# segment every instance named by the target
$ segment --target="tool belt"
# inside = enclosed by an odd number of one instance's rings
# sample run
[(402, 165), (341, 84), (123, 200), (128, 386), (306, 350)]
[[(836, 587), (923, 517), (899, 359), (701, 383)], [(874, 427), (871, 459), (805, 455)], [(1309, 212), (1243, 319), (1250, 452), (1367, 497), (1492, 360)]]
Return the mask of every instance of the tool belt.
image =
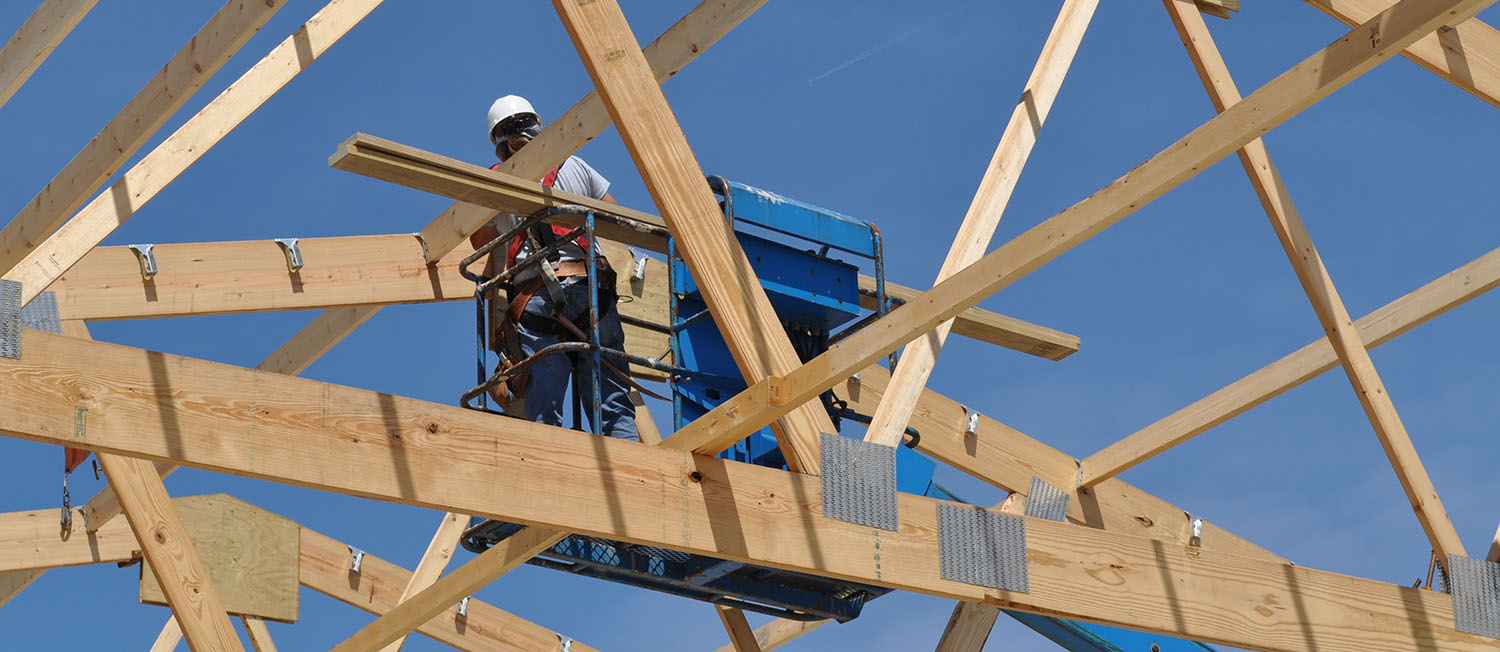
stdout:
[[(537, 292), (543, 290), (544, 280), (537, 278), (517, 287), (507, 287), (506, 301), (499, 300), (499, 296), (490, 297), (488, 306), (489, 322), (492, 326), (489, 333), (490, 347), (499, 357), (496, 373), (509, 370), (525, 359), (518, 330), (521, 325), (531, 332), (559, 335), (569, 339), (576, 339), (577, 335), (560, 321), (566, 309), (566, 305), (554, 305), (555, 314), (545, 317), (526, 312), (525, 307)], [(615, 285), (616, 274), (605, 257), (601, 255), (595, 258), (598, 279), (599, 307), (602, 314), (615, 308), (617, 296)], [(502, 409), (507, 409), (519, 399), (524, 399), (530, 372), (524, 372), (506, 381), (492, 385), (489, 390), (491, 397)], [(587, 275), (587, 261), (563, 261), (556, 264), (554, 276), (560, 279)]]

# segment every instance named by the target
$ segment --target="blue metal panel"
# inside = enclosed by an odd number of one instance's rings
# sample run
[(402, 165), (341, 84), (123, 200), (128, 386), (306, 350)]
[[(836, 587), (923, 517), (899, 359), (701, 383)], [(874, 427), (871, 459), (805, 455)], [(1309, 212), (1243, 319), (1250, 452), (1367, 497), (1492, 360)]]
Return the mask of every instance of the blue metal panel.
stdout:
[(1071, 652), (1214, 652), (1213, 648), (1197, 642), (1099, 625), (1007, 610), (1006, 614)]
[[(740, 233), (738, 239), (781, 322), (809, 325), (828, 331), (859, 316), (858, 267), (794, 248), (767, 239)], [(688, 298), (696, 298), (699, 290), (683, 262), (673, 261), (673, 291)], [(684, 320), (692, 315), (685, 303), (680, 314)]]
[(734, 218), (781, 233), (809, 240), (857, 255), (873, 258), (876, 254), (870, 223), (736, 182), (723, 180), (730, 188), (729, 198)]

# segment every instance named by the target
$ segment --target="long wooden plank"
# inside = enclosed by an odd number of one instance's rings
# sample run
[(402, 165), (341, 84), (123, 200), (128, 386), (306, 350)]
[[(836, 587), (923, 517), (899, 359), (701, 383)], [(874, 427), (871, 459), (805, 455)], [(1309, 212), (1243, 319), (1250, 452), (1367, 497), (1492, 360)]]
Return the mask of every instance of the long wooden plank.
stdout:
[[(1453, 631), (1450, 600), (1446, 595), (1059, 523), (1026, 519), (1031, 593), (1002, 593), (938, 578), (935, 500), (909, 495), (899, 496), (900, 530), (882, 531), (822, 518), (818, 478), (479, 414), (472, 411), (184, 358), (24, 330), (21, 360), (0, 360), (0, 391), (18, 400), (0, 404), (6, 434), (49, 443), (71, 441), (91, 448), (356, 495), (549, 527), (860, 582), (1255, 649), (1299, 652), (1437, 647), (1460, 652), (1491, 649), (1494, 641)], [(74, 439), (71, 411), (82, 402), (98, 415), (80, 441)], [(883, 559), (879, 568), (869, 562), (877, 543)], [(333, 470), (321, 461), (331, 456), (346, 462)]]
[(99, 452), (95, 453), (122, 505), (125, 517), (134, 532), (152, 572), (156, 577), (189, 644), (194, 650), (243, 650), (238, 636), (185, 528), (172, 505), (161, 479), (149, 461)]
[(0, 49), (0, 106), (4, 105), (14, 95), (30, 76), (93, 7), (98, 0), (44, 0), (18, 30)]
[[(762, 652), (769, 652), (780, 647), (813, 630), (832, 622), (828, 620), (816, 621), (799, 621), (784, 619), (777, 619), (757, 629), (752, 633)], [(713, 652), (736, 652), (732, 643), (718, 648)]]
[[(659, 80), (665, 81), (694, 59), (762, 5), (766, 0), (703, 0), (645, 48), (644, 52)], [(529, 145), (502, 165), (502, 169), (528, 179), (538, 179), (605, 129), (610, 124), (601, 100), (592, 92), (547, 127)], [(421, 232), (434, 261), (468, 241), (469, 235), (486, 223), (496, 214), (495, 210), (459, 201), (431, 221)], [(283, 350), (310, 350), (325, 345), (329, 347), (341, 340), (379, 308), (368, 308), (361, 320), (332, 318), (345, 326), (343, 331), (335, 333), (298, 333), (283, 346)], [(303, 342), (306, 337), (317, 342)]]
[(714, 605), (717, 614), (731, 640), (730, 644), (735, 652), (762, 652), (762, 649), (742, 610), (722, 605)]
[[(469, 516), (449, 512), (444, 515), (429, 544), (404, 590), (398, 602), (404, 602), (433, 584), (446, 567), (459, 544), (460, 537), (469, 524)], [(407, 637), (403, 634), (382, 649), (383, 652), (398, 652), (403, 647)]]
[(182, 640), (183, 632), (175, 616), (170, 616), (166, 622), (153, 643), (149, 652), (172, 652)]
[[(741, 374), (748, 384), (795, 369), (801, 363), (767, 296), (708, 185), (701, 168), (615, 0), (555, 0), (554, 5), (661, 214), (672, 233), (678, 254), (685, 261)], [(819, 468), (818, 433), (836, 431), (822, 404), (810, 401), (792, 407), (771, 425), (784, 459), (792, 471), (818, 474)]]
[[(1242, 163), (1315, 312), (1334, 349), (1433, 549), (1446, 570), (1449, 554), (1466, 555), (1461, 539), (1453, 526), (1385, 386), (1378, 373), (1297, 210), (1261, 139), (1255, 139), (1238, 151)], [(1220, 114), (1240, 101), (1240, 94), (1202, 19), (1187, 0), (1164, 0), (1214, 105)]]
[(127, 522), (117, 520), (93, 532), (85, 531), (82, 514), (73, 514), (73, 528), (66, 533), (60, 532), (58, 509), (48, 509), (0, 514), (0, 571), (23, 571), (106, 562), (128, 561), (138, 555), (139, 547)]
[[(330, 165), (339, 169), (446, 196), (499, 211), (529, 214), (550, 206), (577, 205), (612, 213), (664, 230), (667, 226), (660, 217), (639, 211), (607, 204), (585, 197), (548, 189), (535, 182), (365, 134), (356, 134), (343, 143), (330, 159)], [(1075, 336), (969, 306), (957, 316), (953, 332), (1048, 359), (1059, 360), (1078, 350), (1080, 340)], [(665, 252), (666, 242), (658, 233), (619, 227), (601, 221), (598, 231), (603, 238), (657, 252)], [(907, 301), (915, 299), (919, 291), (887, 282), (887, 292), (892, 297)], [(860, 275), (861, 290), (874, 292), (876, 287), (873, 277)], [(861, 295), (862, 307), (873, 309), (875, 305), (873, 297)], [(559, 217), (553, 221), (564, 224), (576, 224), (579, 218)]]
[[(1339, 365), (1338, 356), (1326, 338), (1322, 338), (1124, 438), (1084, 459), (1081, 464), (1082, 485), (1093, 486), (1257, 406)], [(1500, 285), (1500, 247), (1365, 315), (1354, 324), (1365, 346), (1374, 348)]]
[(551, 528), (528, 527), (496, 544), (469, 562), (404, 600), (343, 642), (331, 648), (331, 652), (361, 652), (379, 650), (458, 603), (461, 598), (476, 592), (499, 577), (559, 542), (568, 533)]
[(0, 231), (0, 270), (9, 271), (71, 215), (145, 144), (147, 140), (285, 4), (284, 0), (253, 1), (230, 0), (194, 35), (106, 126)]
[(277, 648), (263, 619), (252, 616), (242, 616), (241, 621), (251, 642), (254, 652), (277, 652)]
[(298, 29), (122, 176), (115, 184), (94, 199), (39, 245), (35, 247), (3, 278), (23, 283), (22, 302), (28, 302), (146, 204), (239, 124), (312, 63), (383, 0), (333, 0)]
[[(302, 533), (300, 576), (302, 585), (378, 616), (394, 609), (403, 590), (410, 582), (411, 572), (368, 553), (363, 558), (360, 574), (351, 574), (348, 570), (349, 555), (347, 545), (303, 526)], [(418, 627), (417, 632), (458, 649), (479, 652), (532, 652), (558, 649), (560, 638), (557, 633), (520, 618), (476, 599), (470, 599), (466, 616), (458, 616), (456, 604)], [(571, 645), (574, 652), (596, 652), (594, 648), (575, 640)]]
[[(1024, 166), (1030, 154), (1098, 4), (1096, 0), (1068, 0), (1062, 7), (1006, 126), (999, 143), (937, 277), (937, 284), (980, 258), (987, 250)], [(953, 320), (945, 320), (930, 332), (907, 345), (894, 372), (893, 388), (874, 412), (864, 440), (889, 446), (899, 445), (906, 426), (953, 324)]]
[[(1500, 107), (1500, 31), (1477, 19), (1448, 24), (1444, 29), (1424, 36), (1401, 52), (1404, 57), (1493, 106)], [(1393, 0), (1304, 0), (1309, 4), (1351, 27), (1361, 24), (1393, 4)]]
[(883, 319), (881, 328), (866, 328), (854, 334), (786, 376), (783, 405), (754, 404), (755, 394), (745, 392), (715, 409), (738, 414), (735, 426), (706, 429), (689, 426), (673, 437), (691, 436), (700, 443), (721, 441), (732, 433), (749, 432), (787, 412), (786, 406), (801, 404), (961, 311), (1036, 269), (1121, 220), (1220, 159), (1351, 81), (1423, 34), (1443, 25), (1463, 21), (1494, 0), (1404, 0), (1300, 63), (1096, 193), (1018, 236)]

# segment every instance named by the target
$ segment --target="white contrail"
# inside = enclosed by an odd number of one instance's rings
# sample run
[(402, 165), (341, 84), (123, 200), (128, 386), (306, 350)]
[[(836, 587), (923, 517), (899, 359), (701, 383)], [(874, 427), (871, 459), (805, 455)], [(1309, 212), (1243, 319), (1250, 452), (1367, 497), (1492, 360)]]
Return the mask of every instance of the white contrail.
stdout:
[(970, 0), (959, 5), (950, 10), (876, 46), (837, 66), (813, 78), (809, 79), (809, 83), (819, 80), (844, 69), (880, 52), (889, 47), (950, 16), (967, 6), (972, 4), (977, 0)]

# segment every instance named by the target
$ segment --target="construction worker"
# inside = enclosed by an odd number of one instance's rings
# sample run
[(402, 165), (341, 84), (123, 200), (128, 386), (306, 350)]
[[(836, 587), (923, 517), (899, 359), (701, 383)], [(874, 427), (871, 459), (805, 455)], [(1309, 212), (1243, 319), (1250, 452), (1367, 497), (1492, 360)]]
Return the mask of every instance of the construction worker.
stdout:
[[(501, 355), (502, 367), (513, 364), (555, 343), (587, 340), (589, 314), (586, 245), (581, 236), (544, 262), (559, 282), (552, 289), (535, 265), (511, 280), (504, 304), (492, 298), (491, 348)], [(586, 353), (553, 353), (533, 363), (527, 375), (492, 393), (503, 405), (512, 398), (522, 399), (526, 419), (561, 427), (564, 397), (571, 375), (575, 394), (584, 398), (585, 412), (591, 418), (593, 355)], [(506, 161), (541, 132), (541, 119), (526, 99), (509, 94), (494, 101), (487, 113), (489, 137), (499, 161)], [(600, 381), (602, 435), (639, 442), (625, 366), (605, 358)], [(617, 204), (608, 191), (610, 182), (579, 158), (570, 156), (562, 165), (546, 174), (542, 182), (549, 187)], [(615, 275), (602, 255), (597, 258), (599, 290), (599, 339), (601, 347), (624, 350), (624, 336), (616, 306)], [(492, 253), (487, 275), (522, 261), (572, 229), (539, 224)], [(476, 248), (511, 230), (524, 218), (503, 213), (470, 237)]]

